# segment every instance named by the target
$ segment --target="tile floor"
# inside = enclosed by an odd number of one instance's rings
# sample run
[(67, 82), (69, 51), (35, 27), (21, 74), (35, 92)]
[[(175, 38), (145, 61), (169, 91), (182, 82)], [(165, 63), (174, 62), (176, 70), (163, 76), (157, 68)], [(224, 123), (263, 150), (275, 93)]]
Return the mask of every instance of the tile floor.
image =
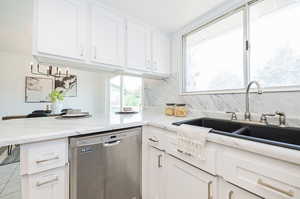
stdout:
[(0, 166), (0, 199), (21, 199), (21, 185), (20, 168), (20, 164), (18, 163), (12, 163), (14, 164), (3, 165), (5, 166)]

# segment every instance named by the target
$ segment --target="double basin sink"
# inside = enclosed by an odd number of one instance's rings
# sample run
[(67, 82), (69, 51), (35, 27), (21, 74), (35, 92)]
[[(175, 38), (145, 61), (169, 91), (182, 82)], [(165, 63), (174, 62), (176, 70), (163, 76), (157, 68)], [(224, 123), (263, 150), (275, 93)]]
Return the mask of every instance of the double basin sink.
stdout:
[(298, 150), (300, 150), (300, 128), (284, 127), (279, 127), (271, 125), (265, 125), (248, 123), (235, 121), (224, 120), (220, 119), (208, 118), (201, 118), (173, 123), (173, 125), (179, 126), (182, 124), (186, 124), (194, 126), (206, 127), (213, 129), (209, 132), (212, 133), (244, 139), (262, 143), (288, 148)]

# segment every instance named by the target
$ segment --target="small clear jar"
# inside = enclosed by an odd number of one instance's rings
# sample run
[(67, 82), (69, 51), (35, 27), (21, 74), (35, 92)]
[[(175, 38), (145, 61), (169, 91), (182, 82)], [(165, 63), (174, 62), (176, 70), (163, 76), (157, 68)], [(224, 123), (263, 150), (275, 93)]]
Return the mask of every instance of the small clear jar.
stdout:
[(174, 115), (177, 117), (183, 117), (187, 116), (187, 111), (186, 104), (176, 104), (175, 107)]
[(169, 116), (173, 116), (175, 112), (175, 104), (173, 103), (167, 103), (165, 109), (165, 115)]

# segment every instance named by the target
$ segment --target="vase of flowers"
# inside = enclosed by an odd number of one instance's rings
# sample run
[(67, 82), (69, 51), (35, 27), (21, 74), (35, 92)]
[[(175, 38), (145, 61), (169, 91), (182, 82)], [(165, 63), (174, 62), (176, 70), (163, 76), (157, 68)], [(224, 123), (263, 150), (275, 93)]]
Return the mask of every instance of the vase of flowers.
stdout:
[(64, 95), (62, 91), (54, 90), (49, 94), (49, 96), (52, 102), (51, 107), (52, 114), (60, 114), (63, 108), (63, 103), (62, 103), (64, 99)]

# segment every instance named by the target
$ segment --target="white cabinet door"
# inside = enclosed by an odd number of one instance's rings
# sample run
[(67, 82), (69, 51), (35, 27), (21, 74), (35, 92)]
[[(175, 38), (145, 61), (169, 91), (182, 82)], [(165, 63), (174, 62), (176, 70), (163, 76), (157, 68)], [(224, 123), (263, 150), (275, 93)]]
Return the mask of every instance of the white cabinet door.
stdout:
[(242, 189), (231, 184), (223, 180), (221, 180), (220, 183), (220, 192), (219, 199), (262, 199), (262, 198), (255, 195)]
[(37, 53), (42, 53), (52, 55), (56, 55), (64, 57), (70, 58), (83, 59), (85, 52), (85, 46), (83, 32), (86, 28), (82, 27), (83, 23), (84, 7), (79, 0), (35, 0), (35, 31), (36, 37), (34, 37), (34, 40)]
[(22, 181), (23, 199), (68, 199), (69, 195), (68, 192), (69, 187), (68, 180), (68, 174), (67, 167), (63, 167), (55, 169), (36, 174), (30, 175), (26, 175), (22, 177)]
[(167, 157), (167, 199), (216, 199), (217, 193), (217, 178), (203, 171), (184, 162), (169, 155)]
[(165, 35), (159, 32), (154, 32), (152, 36), (152, 66), (153, 72), (155, 72), (165, 74), (169, 74), (170, 72), (170, 39)]
[(165, 199), (165, 182), (164, 184), (166, 174), (165, 167), (165, 153), (153, 147), (149, 147), (149, 160), (148, 164), (149, 168), (148, 171), (148, 195), (147, 199)]
[(92, 54), (92, 61), (113, 65), (120, 66), (124, 66), (125, 56), (125, 20), (120, 16), (119, 16), (107, 8), (97, 4), (93, 4), (91, 9), (92, 13), (92, 50), (91, 48)]
[(151, 32), (149, 28), (141, 24), (128, 20), (127, 25), (127, 67), (142, 70), (151, 70)]

